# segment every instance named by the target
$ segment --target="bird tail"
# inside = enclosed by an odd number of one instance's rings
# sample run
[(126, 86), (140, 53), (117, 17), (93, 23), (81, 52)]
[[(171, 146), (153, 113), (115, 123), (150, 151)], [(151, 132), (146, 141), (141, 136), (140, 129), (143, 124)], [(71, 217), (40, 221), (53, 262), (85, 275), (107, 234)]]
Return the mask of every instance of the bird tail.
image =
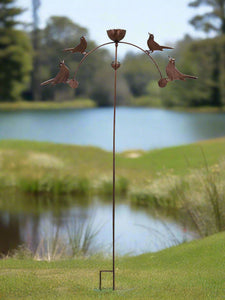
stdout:
[(174, 49), (174, 48), (166, 46), (160, 46), (164, 49)]
[(73, 52), (73, 49), (75, 48), (67, 48), (62, 51), (64, 52)]
[(184, 75), (185, 78), (196, 79), (199, 77), (188, 75)]
[(40, 84), (42, 86), (46, 85), (52, 82), (53, 80), (54, 79), (50, 79), (46, 81), (45, 81)]

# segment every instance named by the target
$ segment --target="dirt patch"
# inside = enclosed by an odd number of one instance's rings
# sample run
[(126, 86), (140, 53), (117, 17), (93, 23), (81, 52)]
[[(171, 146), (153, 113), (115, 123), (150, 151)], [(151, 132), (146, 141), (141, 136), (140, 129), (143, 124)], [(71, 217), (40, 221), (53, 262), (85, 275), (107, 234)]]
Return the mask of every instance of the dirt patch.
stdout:
[(123, 152), (123, 156), (128, 158), (132, 158), (133, 159), (138, 158), (142, 156), (144, 152), (140, 150), (138, 151), (129, 151)]

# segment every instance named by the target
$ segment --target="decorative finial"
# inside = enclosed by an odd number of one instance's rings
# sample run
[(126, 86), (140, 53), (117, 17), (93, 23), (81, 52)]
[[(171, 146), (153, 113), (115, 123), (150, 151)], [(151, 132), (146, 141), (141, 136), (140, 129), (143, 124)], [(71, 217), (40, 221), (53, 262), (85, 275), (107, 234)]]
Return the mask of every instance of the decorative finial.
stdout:
[(67, 82), (71, 88), (75, 88), (74, 89), (78, 87), (79, 84), (78, 81), (75, 80), (75, 79), (71, 79), (67, 81)]
[(107, 30), (108, 37), (112, 40), (117, 43), (118, 42), (124, 38), (126, 33), (126, 30), (120, 29), (110, 29), (112, 30)]
[(115, 70), (117, 70), (120, 66), (120, 62), (115, 63), (115, 62), (114, 60), (111, 64), (112, 68)]
[(168, 82), (166, 78), (161, 78), (158, 82), (159, 87), (164, 88), (162, 87), (166, 87), (167, 83)]

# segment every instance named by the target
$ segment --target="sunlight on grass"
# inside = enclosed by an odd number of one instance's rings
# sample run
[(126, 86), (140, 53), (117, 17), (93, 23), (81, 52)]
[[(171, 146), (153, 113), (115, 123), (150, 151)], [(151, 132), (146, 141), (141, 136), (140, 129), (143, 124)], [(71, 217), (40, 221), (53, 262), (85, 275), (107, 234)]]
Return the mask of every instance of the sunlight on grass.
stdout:
[(111, 261), (99, 257), (97, 258), (68, 260), (64, 260), (55, 262), (37, 262), (30, 260), (22, 260), (10, 259), (0, 260), (0, 293), (3, 299), (11, 298), (36, 299), (46, 298), (53, 299), (119, 299), (117, 298), (133, 299), (223, 299), (224, 295), (224, 271), (225, 267), (224, 252), (224, 242), (225, 234), (221, 233), (202, 240), (196, 241), (167, 249), (156, 253), (145, 254), (135, 257), (126, 257), (117, 259), (116, 264), (116, 292), (111, 290), (112, 281), (110, 275), (105, 277), (103, 281), (104, 289), (100, 293), (98, 289), (98, 272), (102, 267), (110, 268)]

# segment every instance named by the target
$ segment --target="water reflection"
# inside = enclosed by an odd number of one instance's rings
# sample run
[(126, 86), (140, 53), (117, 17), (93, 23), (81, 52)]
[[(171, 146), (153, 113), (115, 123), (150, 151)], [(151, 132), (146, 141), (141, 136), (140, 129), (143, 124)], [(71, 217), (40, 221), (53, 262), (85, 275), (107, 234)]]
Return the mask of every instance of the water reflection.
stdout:
[(7, 254), (9, 249), (13, 249), (15, 248), (23, 242), (21, 238), (20, 233), (19, 219), (17, 218), (12, 217), (9, 213), (3, 212), (4, 213), (0, 213), (0, 253), (2, 253)]
[[(51, 241), (56, 238), (65, 245), (69, 245), (71, 236), (75, 239), (80, 234), (81, 230), (90, 230), (89, 234), (94, 234), (89, 251), (87, 252), (95, 253), (100, 251), (106, 254), (111, 253), (112, 209), (110, 202), (106, 201), (98, 197), (91, 197), (93, 198), (73, 199), (73, 204), (71, 205), (71, 198), (63, 202), (68, 204), (61, 206), (48, 203), (44, 205), (40, 206), (40, 200), (35, 202), (28, 198), (29, 207), (25, 206), (16, 211), (15, 206), (10, 210), (8, 206), (6, 211), (3, 207), (0, 213), (0, 252), (6, 253), (19, 245), (24, 244), (34, 252), (40, 249), (40, 244), (42, 244), (42, 252), (44, 248), (44, 243)], [(157, 251), (162, 249), (196, 237), (194, 233), (190, 231), (186, 231), (186, 227), (182, 224), (170, 217), (159, 215), (158, 211), (153, 214), (152, 210), (134, 207), (123, 201), (116, 204), (116, 252), (121, 255), (129, 253), (135, 255), (147, 252)], [(81, 237), (81, 244), (84, 237), (84, 231)]]

